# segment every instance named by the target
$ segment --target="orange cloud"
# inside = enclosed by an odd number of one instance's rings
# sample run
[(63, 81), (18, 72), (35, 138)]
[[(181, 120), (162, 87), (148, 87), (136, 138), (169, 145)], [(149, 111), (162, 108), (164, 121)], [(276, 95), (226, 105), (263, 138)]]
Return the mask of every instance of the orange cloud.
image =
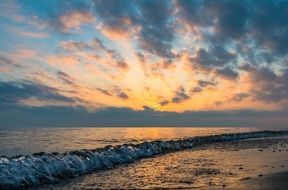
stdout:
[(126, 40), (130, 39), (130, 35), (129, 31), (121, 29), (122, 28), (112, 27), (108, 27), (106, 26), (101, 28), (102, 29), (102, 33), (110, 39), (115, 40)]
[(59, 19), (60, 23), (61, 23), (62, 31), (65, 32), (69, 32), (71, 29), (80, 30), (80, 26), (84, 24), (92, 23), (94, 20), (93, 14), (88, 12), (82, 12), (76, 11), (66, 14), (62, 15)]
[(121, 27), (115, 26), (101, 25), (95, 28), (101, 31), (106, 37), (112, 40), (130, 40), (139, 33), (141, 29), (140, 26), (138, 26), (132, 25), (132, 21), (128, 18), (122, 18), (121, 20), (120, 18), (120, 23)]
[(69, 55), (59, 55), (55, 56), (48, 56), (47, 61), (49, 64), (57, 66), (58, 64), (58, 66), (69, 65), (75, 65), (80, 62), (79, 61), (76, 57)]
[(27, 49), (19, 49), (16, 51), (11, 53), (11, 56), (17, 59), (30, 59), (34, 57), (36, 57), (37, 53), (36, 51)]

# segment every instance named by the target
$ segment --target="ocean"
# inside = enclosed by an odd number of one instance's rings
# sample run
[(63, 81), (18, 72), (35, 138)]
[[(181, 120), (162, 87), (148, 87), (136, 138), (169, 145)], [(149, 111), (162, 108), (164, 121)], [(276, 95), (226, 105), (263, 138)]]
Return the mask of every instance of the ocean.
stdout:
[[(268, 131), (256, 128), (136, 128), (90, 128), (34, 128), (0, 129), (0, 189), (22, 187), (36, 189), (123, 189), (196, 188), (204, 188), (208, 185), (217, 189), (223, 182), (233, 184), (233, 180), (243, 178), (243, 174), (237, 174), (231, 167), (243, 165), (248, 160), (240, 157), (249, 153), (249, 151), (261, 148), (274, 148), (282, 145), (285, 138), (278, 138), (288, 134), (287, 130)], [(257, 163), (257, 153), (249, 161)], [(254, 164), (254, 171), (263, 171)], [(271, 158), (269, 162), (280, 162)], [(277, 137), (277, 142), (271, 137)], [(270, 158), (268, 153), (265, 158)], [(286, 156), (286, 150), (282, 152)]]

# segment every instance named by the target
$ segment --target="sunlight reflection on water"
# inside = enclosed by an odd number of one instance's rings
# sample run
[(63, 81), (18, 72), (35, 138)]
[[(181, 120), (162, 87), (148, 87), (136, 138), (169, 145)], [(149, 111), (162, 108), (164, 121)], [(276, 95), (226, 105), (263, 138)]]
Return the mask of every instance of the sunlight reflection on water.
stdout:
[(251, 128), (180, 128), (174, 127), (176, 128), (44, 128), (10, 129), (0, 129), (0, 156), (10, 156), (22, 154), (26, 155), (38, 152), (54, 152), (52, 151), (64, 152), (69, 150), (92, 149), (106, 146), (107, 145), (114, 145), (128, 143), (139, 143), (144, 141), (161, 140), (166, 140), (179, 139), (187, 137), (199, 136), (226, 133), (252, 131), (257, 129)]

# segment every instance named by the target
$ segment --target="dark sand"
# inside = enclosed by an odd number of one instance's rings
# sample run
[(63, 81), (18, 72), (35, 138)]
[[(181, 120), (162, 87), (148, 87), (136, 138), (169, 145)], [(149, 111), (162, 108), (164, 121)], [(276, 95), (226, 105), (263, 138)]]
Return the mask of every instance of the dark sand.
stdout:
[(288, 188), (288, 171), (284, 172), (276, 173), (264, 175), (261, 177), (256, 178), (252, 178), (244, 180), (242, 181), (247, 184), (247, 189), (251, 189), (254, 190), (258, 189), (269, 190), (287, 190)]

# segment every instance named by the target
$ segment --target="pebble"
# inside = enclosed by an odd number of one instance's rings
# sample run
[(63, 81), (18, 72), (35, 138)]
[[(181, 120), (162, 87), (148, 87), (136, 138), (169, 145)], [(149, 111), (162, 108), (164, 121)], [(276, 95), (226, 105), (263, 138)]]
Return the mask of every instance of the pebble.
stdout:
[(251, 178), (249, 177), (244, 177), (246, 178), (242, 178), (242, 180), (249, 180)]

